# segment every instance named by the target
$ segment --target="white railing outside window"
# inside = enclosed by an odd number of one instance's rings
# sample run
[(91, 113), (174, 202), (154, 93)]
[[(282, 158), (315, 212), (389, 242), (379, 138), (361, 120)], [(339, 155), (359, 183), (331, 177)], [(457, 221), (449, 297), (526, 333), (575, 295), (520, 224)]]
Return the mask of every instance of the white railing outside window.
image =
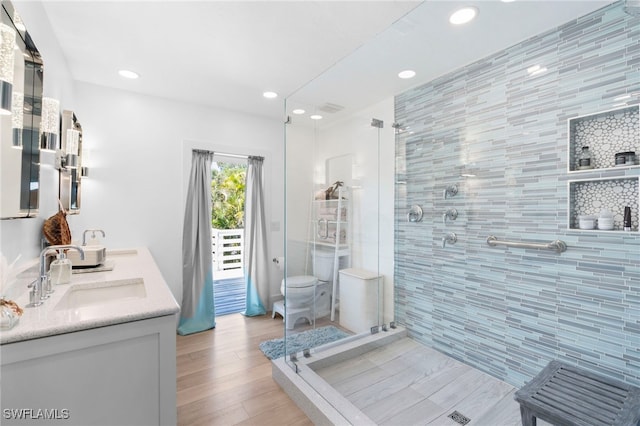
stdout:
[(244, 239), (244, 229), (240, 229), (224, 230), (212, 228), (213, 275), (214, 280), (243, 277), (243, 261)]

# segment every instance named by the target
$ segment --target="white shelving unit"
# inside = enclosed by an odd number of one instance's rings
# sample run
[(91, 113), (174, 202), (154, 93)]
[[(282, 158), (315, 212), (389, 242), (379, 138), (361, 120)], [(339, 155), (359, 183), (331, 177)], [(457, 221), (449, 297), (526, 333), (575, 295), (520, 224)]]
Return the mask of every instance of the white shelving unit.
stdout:
[(330, 252), (333, 256), (332, 291), (330, 314), (331, 314), (331, 321), (335, 321), (335, 316), (337, 296), (338, 274), (341, 264), (341, 258), (346, 258), (345, 267), (349, 267), (351, 251), (350, 247), (351, 237), (351, 202), (349, 188), (339, 187), (338, 199), (322, 200), (313, 199), (311, 213), (312, 245), (314, 254), (321, 250)]

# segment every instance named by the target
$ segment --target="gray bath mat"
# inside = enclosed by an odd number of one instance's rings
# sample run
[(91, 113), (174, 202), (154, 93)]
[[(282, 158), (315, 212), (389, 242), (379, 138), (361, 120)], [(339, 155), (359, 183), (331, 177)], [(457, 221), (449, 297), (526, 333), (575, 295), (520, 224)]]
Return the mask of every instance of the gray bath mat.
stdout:
[[(287, 348), (287, 355), (296, 352), (300, 352), (306, 349), (315, 347), (344, 338), (350, 335), (333, 326), (326, 326), (294, 334), (288, 335), (286, 344)], [(284, 339), (274, 339), (260, 343), (259, 348), (269, 359), (275, 359), (284, 356)]]

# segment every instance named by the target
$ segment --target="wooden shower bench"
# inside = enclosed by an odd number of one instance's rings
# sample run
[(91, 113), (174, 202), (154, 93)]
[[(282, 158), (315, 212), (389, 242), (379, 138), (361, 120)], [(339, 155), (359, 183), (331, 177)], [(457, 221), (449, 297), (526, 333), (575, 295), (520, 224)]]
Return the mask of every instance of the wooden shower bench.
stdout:
[(584, 369), (568, 365), (554, 360), (549, 363), (538, 375), (516, 392), (514, 398), (520, 405), (523, 426), (536, 426), (536, 417), (555, 425), (576, 426), (580, 425), (633, 426), (640, 425), (640, 388), (625, 383), (620, 381), (599, 375)]

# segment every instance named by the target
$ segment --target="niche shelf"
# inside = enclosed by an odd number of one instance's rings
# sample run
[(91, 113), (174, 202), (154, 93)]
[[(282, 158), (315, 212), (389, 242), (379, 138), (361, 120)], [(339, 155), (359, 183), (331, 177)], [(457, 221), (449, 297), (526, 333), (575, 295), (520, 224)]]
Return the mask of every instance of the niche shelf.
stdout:
[[(640, 177), (634, 175), (633, 177), (607, 178), (584, 180), (573, 180), (568, 182), (569, 203), (568, 214), (568, 229), (589, 232), (627, 233), (630, 231), (623, 231), (623, 215), (625, 206), (631, 207), (632, 219), (632, 233), (639, 233), (639, 216), (640, 200), (639, 189)], [(614, 217), (614, 229), (609, 231), (597, 230), (580, 230), (578, 224), (580, 215), (593, 215), (597, 217), (602, 209), (606, 209), (612, 212)]]
[[(607, 169), (623, 170), (633, 168), (640, 168), (638, 164), (638, 157), (640, 157), (640, 105), (633, 105), (568, 119), (568, 173), (581, 173)], [(593, 169), (578, 170), (577, 166), (578, 158), (583, 146), (588, 146), (592, 156)], [(636, 151), (636, 165), (615, 166), (615, 153)]]

